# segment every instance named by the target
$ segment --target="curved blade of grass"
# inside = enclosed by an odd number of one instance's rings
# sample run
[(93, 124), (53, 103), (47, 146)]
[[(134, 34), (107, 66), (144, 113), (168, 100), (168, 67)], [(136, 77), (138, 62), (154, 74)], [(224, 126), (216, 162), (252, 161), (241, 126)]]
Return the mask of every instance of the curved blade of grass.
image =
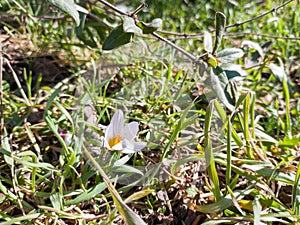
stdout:
[[(224, 123), (225, 126), (226, 124), (229, 120), (227, 120), (227, 116), (225, 111), (222, 107), (218, 101), (214, 101), (214, 105), (219, 115)], [(232, 127), (231, 125), (232, 138), (239, 147), (242, 147), (244, 144), (240, 137), (238, 135), (236, 131)]]
[(117, 209), (123, 218), (127, 225), (147, 225), (139, 216), (132, 211), (132, 209), (127, 206), (115, 188), (112, 184), (104, 171), (101, 167), (96, 161), (93, 157), (83, 145), (84, 154), (85, 153), (87, 157), (90, 161), (95, 167), (102, 177), (107, 186), (108, 189), (113, 199), (115, 205)]
[(227, 159), (226, 174), (226, 186), (230, 186), (231, 172), (231, 164), (232, 148), (231, 144), (232, 134), (232, 126), (230, 121), (228, 118), (227, 131), (227, 152), (226, 150), (227, 155)]
[(68, 151), (68, 148), (65, 142), (62, 137), (58, 132), (58, 130), (57, 126), (53, 120), (48, 113), (53, 102), (57, 96), (63, 85), (63, 84), (56, 88), (55, 90), (50, 96), (45, 108), (44, 115), (44, 119), (47, 124), (58, 140), (62, 146), (64, 150), (64, 151)]
[(290, 138), (292, 137), (291, 126), (290, 108), (290, 96), (289, 91), (288, 84), (286, 76), (284, 76), (283, 79), (282, 84), (283, 82), (283, 88), (285, 103), (286, 122), (285, 125), (285, 135), (289, 137)]
[(255, 108), (256, 94), (253, 92), (251, 92), (250, 107), (250, 118), (251, 116), (250, 120), (251, 118), (250, 122), (252, 134), (252, 137), (254, 140), (255, 136)]
[(244, 136), (247, 144), (246, 145), (247, 152), (248, 156), (250, 159), (254, 159), (253, 152), (253, 150), (250, 143), (250, 131), (249, 127), (250, 109), (250, 103), (251, 97), (249, 92), (246, 96), (245, 100), (244, 98), (243, 111), (243, 115), (244, 115), (242, 123), (243, 123), (244, 131)]
[(123, 201), (126, 203), (128, 203), (133, 201), (138, 200), (154, 192), (156, 190), (148, 189), (146, 190), (142, 190), (134, 193)]
[(188, 120), (186, 122), (185, 120), (187, 116), (190, 111), (190, 110), (194, 105), (194, 103), (192, 103), (183, 111), (181, 116), (176, 127), (171, 136), (168, 143), (167, 144), (162, 154), (160, 161), (162, 162), (163, 160), (167, 155), (169, 151), (171, 146), (175, 140), (178, 136), (181, 130), (184, 129), (183, 126), (188, 126), (189, 123)]
[[(217, 213), (224, 210), (228, 208), (234, 204), (231, 195), (226, 195), (225, 197), (214, 203), (206, 205), (193, 205), (190, 207), (194, 209), (197, 211), (204, 213), (208, 213), (210, 214)], [(237, 200), (239, 200), (243, 198), (245, 196), (251, 193), (253, 189), (252, 186), (254, 185), (252, 185), (243, 190), (238, 190), (233, 192), (234, 195)]]
[(261, 206), (259, 201), (260, 197), (259, 196), (255, 196), (253, 203), (254, 203), (253, 206), (254, 223), (254, 225), (258, 225), (262, 224), (260, 222), (260, 216), (262, 207)]
[(293, 184), (292, 199), (292, 208), (295, 213), (295, 215), (300, 215), (300, 201), (299, 203), (300, 195), (300, 189), (299, 185), (300, 175), (300, 167), (298, 166), (296, 173), (295, 179)]
[(92, 198), (106, 189), (107, 186), (106, 185), (104, 182), (102, 182), (84, 192), (78, 196), (74, 199), (66, 201), (65, 204), (66, 205), (75, 205), (81, 202), (88, 200)]
[(35, 219), (41, 214), (39, 213), (33, 213), (35, 214), (30, 214), (23, 216), (18, 217), (11, 219), (10, 220), (5, 222), (1, 222), (0, 225), (9, 225), (18, 224), (22, 221), (26, 221), (27, 222), (33, 219)]
[(212, 117), (213, 112), (214, 108), (214, 100), (209, 103), (209, 104), (206, 111), (205, 122), (205, 157), (207, 169), (208, 174), (212, 184), (213, 190), (214, 195), (217, 202), (220, 198), (220, 186), (217, 172), (215, 164), (214, 156), (210, 137), (210, 132)]

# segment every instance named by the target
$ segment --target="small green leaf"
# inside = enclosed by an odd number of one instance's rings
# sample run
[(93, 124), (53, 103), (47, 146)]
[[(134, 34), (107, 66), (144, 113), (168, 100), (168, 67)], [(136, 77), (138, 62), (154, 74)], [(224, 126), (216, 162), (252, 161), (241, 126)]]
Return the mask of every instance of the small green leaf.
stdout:
[[(224, 71), (221, 73), (216, 73), (218, 74), (214, 73), (218, 71), (211, 69), (210, 75), (211, 79), (212, 88), (214, 91), (216, 95), (220, 100), (230, 111), (234, 111), (234, 107), (228, 100), (226, 96), (225, 90), (226, 82), (227, 77)], [(224, 80), (222, 79), (226, 77), (226, 79)], [(228, 80), (227, 81), (228, 83)]]
[(215, 54), (221, 42), (225, 28), (226, 22), (226, 17), (223, 13), (219, 12), (217, 12), (215, 17), (216, 27), (215, 26), (216, 33), (215, 44), (213, 49), (212, 54)]
[[(228, 195), (225, 196), (225, 197), (214, 203), (213, 203), (206, 205), (192, 205), (192, 208), (194, 208), (194, 210), (204, 213), (211, 213), (209, 214), (217, 213), (233, 205), (233, 203), (232, 196)], [(233, 192), (234, 197), (238, 200), (242, 199), (245, 196), (249, 194), (250, 194), (253, 189), (251, 186), (250, 186), (243, 190), (238, 190)]]
[(208, 55), (208, 61), (209, 65), (210, 65), (214, 68), (216, 68), (218, 65), (218, 61), (217, 60), (213, 55), (209, 54)]
[(131, 42), (132, 39), (134, 35), (133, 33), (128, 33), (123, 31), (123, 25), (120, 25), (114, 29), (105, 40), (102, 47), (103, 50), (110, 50), (114, 49)]
[(92, 198), (98, 194), (99, 194), (107, 188), (106, 184), (103, 182), (100, 183), (90, 188), (76, 197), (77, 198), (70, 200), (68, 200), (64, 203), (67, 205), (75, 205), (81, 202), (86, 201)]
[(219, 60), (223, 63), (230, 63), (240, 58), (244, 55), (244, 53), (241, 49), (237, 48), (228, 48), (218, 52), (218, 54), (217, 55)]
[(205, 159), (207, 170), (211, 183), (211, 184), (216, 201), (219, 201), (221, 197), (220, 192), (220, 184), (218, 175), (214, 158), (213, 148), (212, 146), (210, 134), (211, 124), (214, 108), (214, 101), (211, 101), (208, 106), (206, 110), (205, 121), (205, 129), (204, 127), (205, 133)]
[(264, 52), (262, 47), (257, 43), (251, 41), (245, 40), (244, 40), (241, 45), (242, 48), (245, 48), (245, 45), (248, 49), (248, 52), (247, 57), (245, 60), (245, 66), (247, 67), (251, 67), (256, 65), (262, 62), (263, 62), (264, 58)]
[(75, 32), (78, 38), (82, 41), (87, 45), (93, 48), (95, 48), (97, 47), (97, 43), (93, 35), (90, 35), (91, 32), (90, 31), (91, 26), (85, 26), (86, 20), (86, 14), (80, 13), (80, 25), (75, 28)]
[(204, 33), (204, 47), (205, 51), (209, 52), (210, 53), (211, 53), (213, 49), (212, 42), (212, 37), (210, 33), (206, 31)]
[(222, 89), (223, 87), (224, 91), (228, 83), (229, 82), (225, 72), (224, 71), (221, 67), (217, 66), (217, 67), (213, 69), (214, 74), (217, 76), (221, 83)]
[(125, 203), (130, 203), (130, 202), (138, 200), (154, 192), (154, 190), (152, 189), (145, 189), (147, 190), (142, 190), (134, 193), (124, 200)]
[(139, 25), (142, 29), (144, 34), (149, 34), (154, 32), (158, 30), (162, 25), (162, 20), (160, 18), (157, 18), (153, 19), (151, 23), (149, 23), (139, 22)]
[(279, 145), (282, 147), (288, 147), (292, 148), (296, 147), (296, 145), (300, 144), (300, 137), (295, 137), (297, 136), (291, 137), (285, 136), (283, 140), (279, 141)]
[(141, 27), (140, 29), (135, 23), (135, 20), (133, 18), (125, 16), (124, 18), (123, 16), (123, 31), (127, 33), (143, 34), (142, 33)]
[(242, 70), (242, 66), (237, 64), (229, 64), (222, 66), (222, 68), (226, 74), (228, 80), (237, 80), (239, 81), (245, 78), (247, 74), (247, 73), (243, 68)]
[(80, 23), (79, 14), (76, 8), (76, 6), (73, 0), (48, 0), (49, 2), (57, 7), (61, 10), (73, 17), (73, 18), (75, 21), (77, 26), (79, 26)]
[(280, 81), (284, 81), (282, 80), (287, 77), (282, 60), (279, 57), (278, 60), (280, 64), (280, 66), (275, 65), (274, 63), (270, 63), (268, 66), (270, 70), (271, 70), (275, 77), (279, 79)]
[(40, 216), (40, 213), (35, 213), (33, 214), (28, 214), (24, 216), (16, 217), (13, 218), (7, 221), (3, 222), (0, 223), (1, 225), (5, 225), (20, 224), (20, 222), (25, 221), (24, 223), (29, 223), (30, 221), (35, 219)]
[(264, 53), (262, 48), (259, 44), (248, 40), (244, 40), (241, 45), (242, 47), (247, 46), (251, 49), (253, 49), (257, 51), (260, 57), (261, 56), (263, 59), (264, 57)]

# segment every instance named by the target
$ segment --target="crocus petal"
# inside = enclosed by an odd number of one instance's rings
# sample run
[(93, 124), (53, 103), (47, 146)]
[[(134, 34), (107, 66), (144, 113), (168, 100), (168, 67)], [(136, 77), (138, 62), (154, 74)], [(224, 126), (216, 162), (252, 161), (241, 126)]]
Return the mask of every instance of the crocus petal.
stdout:
[(124, 128), (124, 116), (122, 111), (120, 110), (119, 110), (113, 115), (110, 125), (112, 125), (114, 131), (117, 131), (119, 134)]
[(146, 143), (144, 142), (135, 142), (128, 140), (124, 140), (122, 143), (122, 152), (126, 154), (135, 153), (139, 151), (145, 147), (146, 145)]
[(134, 145), (133, 141), (131, 141), (126, 139), (122, 141), (122, 152), (126, 154), (135, 153), (134, 149)]
[(124, 129), (122, 135), (125, 139), (132, 140), (134, 139), (138, 132), (139, 128), (138, 129), (139, 124), (136, 122), (132, 122), (128, 124), (127, 124)]
[(145, 142), (134, 142), (134, 151), (137, 152), (141, 150), (145, 147), (146, 147), (147, 143)]
[(113, 148), (110, 149), (115, 150), (123, 150), (123, 146), (122, 142), (119, 142), (119, 143), (111, 147)]
[(113, 116), (111, 120), (111, 122), (107, 128), (105, 132), (105, 138), (108, 142), (109, 139), (117, 137), (117, 135), (120, 135), (124, 129), (124, 116), (122, 111), (120, 110), (118, 110)]

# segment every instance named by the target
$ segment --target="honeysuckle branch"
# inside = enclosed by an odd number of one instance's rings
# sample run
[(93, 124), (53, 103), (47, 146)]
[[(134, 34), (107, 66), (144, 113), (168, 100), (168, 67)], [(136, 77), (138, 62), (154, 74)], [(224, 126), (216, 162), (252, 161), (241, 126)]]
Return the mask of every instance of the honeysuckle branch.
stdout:
[(110, 3), (104, 0), (99, 0), (99, 2), (108, 7), (114, 11), (122, 15), (127, 16), (131, 16), (125, 12), (124, 12)]
[[(300, 40), (300, 37), (279, 36), (268, 34), (257, 33), (251, 32), (246, 32), (240, 31), (242, 32), (227, 32), (222, 36), (233, 36), (246, 35), (250, 35), (268, 38), (273, 39), (293, 40)], [(176, 36), (175, 38), (172, 38), (172, 40), (192, 39), (197, 39), (205, 37), (203, 33), (185, 34), (187, 33), (172, 32), (161, 30), (160, 30), (156, 32), (162, 34)]]
[(140, 11), (149, 6), (145, 3), (142, 3), (140, 6), (131, 13), (130, 14), (131, 17), (135, 17)]
[(289, 0), (285, 2), (279, 6), (270, 10), (259, 15), (250, 19), (240, 22), (234, 23), (236, 24), (228, 25), (224, 28), (227, 29), (234, 27), (237, 27), (243, 25), (243, 24), (251, 22), (255, 20), (263, 17), (271, 13), (275, 12), (281, 8), (282, 8), (288, 4), (294, 1), (295, 0)]
[[(147, 7), (147, 4), (142, 4), (132, 13), (126, 13), (122, 11), (113, 5), (104, 0), (100, 0), (98, 1), (121, 15), (130, 17), (136, 20), (136, 14), (146, 7)], [(161, 36), (155, 32), (153, 32), (152, 35), (158, 39), (162, 41), (171, 46), (183, 54), (192, 61), (194, 62), (198, 57), (197, 57), (183, 49), (167, 39)]]
[[(263, 17), (280, 9), (284, 7), (290, 3), (294, 1), (295, 0), (288, 0), (282, 4), (277, 7), (272, 9), (257, 16), (244, 21), (229, 25), (228, 25), (224, 28), (227, 29), (234, 27), (237, 27)], [(276, 36), (268, 34), (264, 34), (249, 32), (233, 32), (229, 33), (224, 33), (224, 36), (228, 36), (245, 35), (253, 35), (258, 36), (275, 39), (295, 40), (300, 40), (300, 37), (292, 37)], [(162, 30), (159, 30), (158, 33), (169, 35), (179, 36), (181, 38), (176, 38), (176, 40), (190, 38), (190, 39), (195, 38), (203, 38), (203, 33), (188, 34), (184, 33), (166, 31)], [(213, 33), (214, 30), (209, 31)]]
[[(184, 49), (180, 47), (168, 39), (158, 34), (159, 33), (169, 34), (181, 36), (184, 38), (202, 38), (204, 34), (185, 34), (174, 32), (169, 32), (160, 30), (156, 32), (151, 33), (153, 34), (152, 35), (161, 41), (162, 41), (179, 51), (193, 62), (198, 61), (196, 60), (202, 57), (201, 55), (197, 57), (192, 54), (188, 52)], [(242, 25), (253, 21), (263, 17), (284, 7), (290, 3), (294, 1), (295, 0), (288, 0), (282, 4), (277, 7), (270, 10), (250, 19), (244, 21), (229, 25), (228, 25), (224, 28), (227, 29), (234, 27), (237, 27)], [(137, 14), (139, 12), (146, 7), (147, 7), (147, 4), (142, 4), (135, 10), (131, 13), (126, 13), (122, 11), (113, 5), (104, 0), (100, 0), (98, 1), (121, 15), (130, 17), (136, 20)], [(233, 34), (231, 33), (226, 33), (225, 36), (243, 35), (252, 35), (261, 36), (269, 38), (283, 39), (294, 40), (299, 40), (300, 38), (298, 37), (288, 37), (274, 36), (266, 34), (257, 34), (249, 32), (238, 32)]]
[(176, 49), (178, 51), (185, 55), (187, 57), (194, 62), (197, 58), (197, 57), (183, 49), (167, 39), (161, 36), (155, 32), (153, 32), (152, 35), (158, 39), (162, 41)]

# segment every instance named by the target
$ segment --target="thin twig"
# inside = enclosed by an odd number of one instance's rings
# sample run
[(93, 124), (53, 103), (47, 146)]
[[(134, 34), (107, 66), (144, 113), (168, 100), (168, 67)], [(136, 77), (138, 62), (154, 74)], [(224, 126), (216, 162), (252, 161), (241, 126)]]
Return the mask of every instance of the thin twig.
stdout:
[[(224, 33), (224, 36), (232, 36), (247, 35), (251, 35), (256, 36), (269, 38), (274, 39), (293, 40), (300, 40), (300, 37), (278, 36), (273, 35), (269, 34), (256, 33), (252, 32), (245, 32), (241, 31), (243, 32), (228, 32)], [(158, 33), (162, 33), (163, 34), (176, 36), (178, 37), (172, 38), (172, 40), (191, 39), (197, 39), (202, 38), (204, 37), (203, 33), (198, 33), (190, 34), (175, 32), (170, 32), (162, 30), (159, 30)]]
[(145, 3), (142, 3), (141, 5), (130, 14), (130, 16), (134, 18), (134, 16), (135, 18), (137, 14), (142, 10), (147, 7), (149, 6)]
[(110, 8), (116, 12), (122, 15), (127, 16), (131, 16), (125, 12), (124, 12), (116, 7), (110, 3), (104, 0), (99, 0), (99, 2)]
[[(167, 39), (154, 32), (153, 31), (152, 35), (162, 41), (171, 46), (186, 56), (194, 62), (194, 61), (198, 58), (188, 52), (182, 48), (173, 43)], [(146, 5), (143, 5), (143, 4), (134, 11), (134, 13), (129, 14), (124, 12), (120, 10), (116, 7), (109, 3), (104, 0), (99, 0), (99, 2), (107, 6), (118, 13), (119, 13), (122, 15), (124, 15), (130, 17), (134, 19), (136, 19), (136, 13), (140, 11), (142, 9), (146, 7)]]
[(176, 50), (180, 52), (186, 56), (194, 62), (197, 58), (198, 57), (196, 57), (182, 48), (178, 46), (172, 42), (156, 33), (157, 32), (153, 32), (152, 35), (162, 41), (176, 49)]
[(265, 16), (271, 13), (275, 12), (281, 8), (294, 1), (295, 0), (289, 0), (287, 1), (281, 5), (266, 12), (262, 13), (262, 14), (252, 18), (244, 21), (242, 22), (238, 22), (234, 24), (226, 26), (225, 29), (231, 28), (233, 27), (237, 27), (242, 25), (246, 23), (248, 23)]
[[(285, 7), (288, 4), (294, 1), (295, 0), (289, 0), (279, 6), (250, 19), (230, 25), (226, 26), (225, 29), (226, 29), (243, 25), (243, 24), (248, 23), (265, 16), (273, 12), (275, 12), (281, 8)], [(263, 34), (250, 32), (237, 32), (233, 33), (225, 33), (224, 36), (228, 36), (245, 35), (253, 35), (258, 36), (275, 39), (294, 40), (300, 40), (300, 37), (292, 37), (276, 36), (267, 34)], [(157, 32), (169, 35), (179, 36), (181, 38), (176, 38), (176, 40), (190, 38), (190, 39), (195, 38), (203, 38), (203, 33), (190, 34), (175, 32), (166, 31), (162, 30), (160, 30)], [(213, 31), (214, 30), (210, 31), (213, 32)]]
[(251, 32), (231, 32), (229, 33), (225, 33), (224, 36), (233, 36), (244, 35), (248, 35), (259, 36), (273, 39), (277, 39), (292, 40), (300, 40), (300, 37), (288, 37), (272, 35), (268, 34), (264, 34)]

